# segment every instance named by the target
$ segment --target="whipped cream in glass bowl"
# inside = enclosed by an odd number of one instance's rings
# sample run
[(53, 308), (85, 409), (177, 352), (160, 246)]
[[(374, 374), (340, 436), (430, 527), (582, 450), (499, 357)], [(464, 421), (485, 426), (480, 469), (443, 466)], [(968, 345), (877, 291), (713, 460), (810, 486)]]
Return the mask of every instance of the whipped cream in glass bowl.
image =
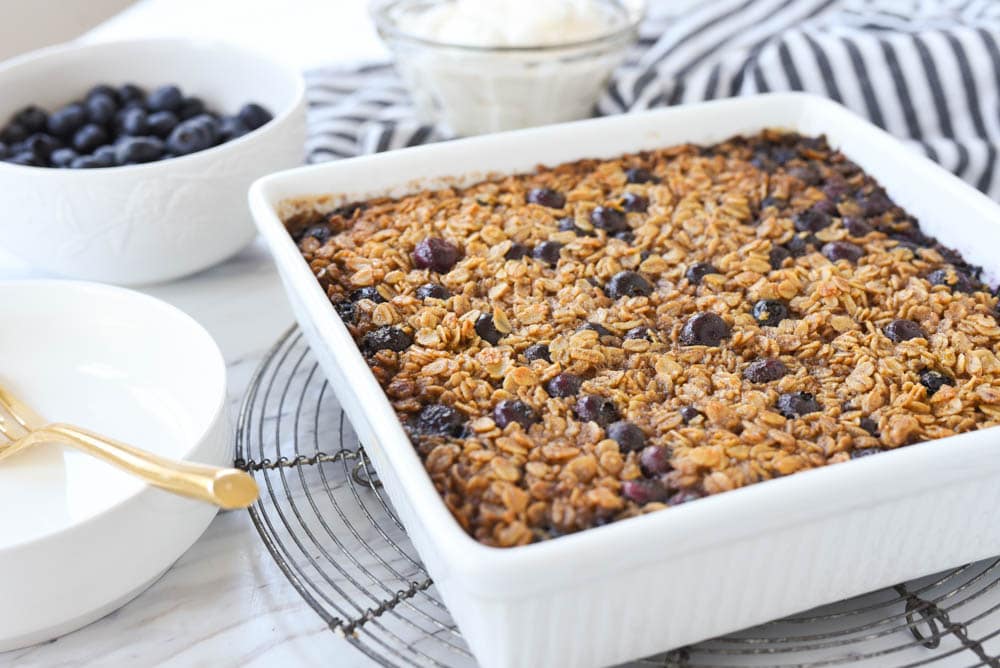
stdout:
[(629, 47), (635, 42), (641, 10), (635, 0), (385, 0), (372, 9), (378, 31), (395, 56), (396, 66), (414, 98), (418, 114), (423, 122), (435, 123), (453, 135), (473, 135), (586, 118), (615, 68), (622, 62)]

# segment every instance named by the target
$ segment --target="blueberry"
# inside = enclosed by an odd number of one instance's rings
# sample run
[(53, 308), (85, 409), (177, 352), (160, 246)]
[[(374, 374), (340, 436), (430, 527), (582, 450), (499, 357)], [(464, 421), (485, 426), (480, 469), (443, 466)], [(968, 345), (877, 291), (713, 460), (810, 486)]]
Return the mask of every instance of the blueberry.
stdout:
[(550, 351), (548, 345), (542, 343), (538, 343), (530, 346), (524, 350), (524, 357), (530, 362), (541, 360), (551, 363)]
[(598, 206), (590, 213), (590, 222), (595, 228), (602, 229), (610, 233), (627, 230), (628, 226), (626, 217), (623, 212), (613, 208), (602, 206)]
[(356, 307), (354, 303), (346, 300), (334, 302), (334, 308), (345, 324), (354, 323), (356, 316)]
[(230, 141), (251, 132), (238, 117), (225, 117), (221, 119), (219, 124), (222, 141)]
[(608, 297), (612, 299), (617, 299), (623, 297), (649, 296), (653, 291), (653, 287), (651, 283), (638, 273), (633, 271), (626, 270), (617, 273), (613, 276), (605, 287), (604, 290)]
[(20, 124), (12, 122), (5, 126), (0, 133), (0, 140), (11, 146), (24, 141), (30, 134), (28, 130)]
[(786, 248), (782, 246), (773, 246), (769, 254), (769, 260), (771, 268), (775, 270), (782, 268), (784, 261), (792, 256), (791, 252)]
[(622, 483), (622, 496), (627, 499), (641, 506), (653, 502), (663, 502), (667, 500), (668, 493), (665, 487), (659, 482), (655, 480), (641, 479), (635, 480), (627, 480)]
[(89, 102), (92, 98), (100, 96), (109, 98), (115, 105), (117, 107), (119, 100), (119, 93), (112, 87), (105, 84), (100, 84), (91, 88), (87, 93), (84, 99)]
[(639, 457), (640, 467), (644, 475), (648, 477), (653, 477), (667, 473), (672, 469), (670, 462), (672, 455), (670, 448), (664, 446), (650, 445), (642, 449)]
[(833, 263), (839, 260), (846, 260), (852, 263), (856, 263), (865, 255), (865, 251), (859, 246), (850, 242), (844, 241), (834, 241), (825, 244), (821, 250), (822, 254)]
[(750, 382), (755, 383), (766, 383), (778, 380), (787, 374), (788, 370), (785, 364), (779, 360), (775, 359), (764, 359), (762, 358), (750, 363), (744, 371), (743, 377)]
[(452, 407), (441, 404), (430, 404), (423, 407), (413, 421), (412, 428), (421, 435), (460, 437), (464, 428), (465, 417)]
[(494, 422), (502, 429), (512, 423), (519, 423), (525, 431), (533, 424), (538, 421), (538, 417), (533, 409), (523, 401), (517, 400), (506, 399), (500, 401), (495, 407), (493, 411)]
[(105, 130), (99, 125), (89, 123), (78, 130), (73, 136), (72, 142), (73, 148), (82, 154), (92, 153), (97, 148), (107, 143), (109, 138)]
[(655, 182), (656, 180), (652, 173), (648, 169), (642, 168), (631, 168), (625, 171), (626, 181), (629, 183), (637, 184)]
[[(187, 120), (206, 112), (206, 107), (203, 101), (197, 97), (185, 97), (182, 101), (178, 109), (174, 110), (180, 120)], [(240, 121), (240, 125), (244, 127), (242, 121)], [(244, 133), (249, 132), (248, 128)], [(239, 118), (234, 117), (232, 117), (237, 120)]]
[(945, 385), (954, 386), (956, 381), (949, 376), (933, 370), (924, 370), (919, 375), (920, 383), (926, 388), (928, 397), (932, 396)]
[(719, 272), (713, 265), (703, 262), (697, 262), (699, 263), (692, 264), (685, 273), (687, 280), (694, 285), (700, 284), (703, 277), (709, 274), (718, 274)]
[(496, 345), (504, 335), (496, 328), (492, 315), (488, 313), (483, 313), (477, 319), (474, 327), (477, 334), (484, 340), (492, 345)]
[(448, 289), (439, 284), (429, 283), (416, 288), (416, 296), (421, 299), (428, 299), (430, 298), (444, 300), (448, 299), (451, 295)]
[(364, 335), (362, 339), (361, 346), (362, 351), (366, 354), (371, 355), (383, 350), (391, 350), (399, 353), (409, 347), (412, 343), (411, 337), (402, 330), (396, 327), (390, 326), (383, 326)]
[(926, 335), (918, 323), (911, 320), (903, 319), (896, 319), (886, 325), (883, 331), (886, 336), (893, 342), (898, 343), (916, 338), (926, 338)]
[(566, 203), (565, 195), (559, 192), (549, 188), (536, 188), (529, 191), (526, 198), (526, 202), (554, 209), (562, 209)]
[(614, 336), (614, 333), (602, 324), (593, 322), (587, 322), (579, 327), (577, 331), (593, 331), (597, 333), (599, 337), (610, 336)]
[(831, 215), (815, 209), (809, 209), (792, 217), (795, 229), (800, 232), (817, 232), (827, 227), (832, 223)]
[[(859, 426), (871, 435), (874, 436), (879, 436), (878, 422), (870, 417), (866, 416), (860, 419)], [(853, 452), (852, 457), (853, 459)]]
[(126, 137), (116, 145), (116, 163), (123, 165), (152, 162), (162, 157), (164, 145), (160, 139), (153, 137)]
[(778, 398), (776, 406), (779, 412), (788, 419), (792, 419), (821, 410), (820, 406), (812, 394), (804, 392), (782, 393)]
[(522, 259), (530, 253), (531, 249), (526, 245), (518, 242), (514, 242), (505, 255), (505, 259), (512, 260), (518, 260)]
[(48, 117), (47, 128), (50, 134), (62, 138), (69, 138), (80, 128), (87, 122), (87, 114), (82, 104), (74, 103), (64, 107), (53, 113)]
[(19, 124), (29, 133), (35, 133), (43, 131), (47, 127), (48, 116), (46, 112), (37, 106), (32, 105), (22, 109), (15, 114), (13, 118), (13, 122)]
[(776, 326), (783, 320), (789, 317), (789, 309), (785, 302), (778, 300), (760, 300), (755, 303), (752, 310), (752, 315), (758, 323), (763, 326)]
[(178, 118), (172, 111), (159, 111), (149, 115), (147, 119), (147, 126), (150, 133), (163, 139), (167, 138), (179, 122)]
[(215, 145), (218, 139), (218, 129), (216, 121), (208, 115), (199, 115), (180, 123), (172, 130), (167, 141), (167, 149), (178, 155), (185, 155), (204, 150)]
[(147, 108), (152, 112), (165, 111), (175, 111), (179, 109), (183, 100), (183, 96), (179, 88), (173, 85), (165, 85), (151, 91), (147, 97), (146, 104)]
[(273, 116), (268, 110), (256, 103), (250, 103), (243, 106), (239, 111), (237, 115), (244, 125), (251, 130), (255, 130), (272, 120)]
[(606, 433), (606, 437), (618, 443), (620, 451), (624, 453), (642, 450), (645, 446), (645, 434), (638, 426), (631, 422), (625, 421), (615, 421), (607, 427)]
[(93, 153), (94, 159), (98, 162), (101, 167), (112, 167), (117, 165), (117, 151), (115, 147), (111, 145), (105, 145), (97, 148)]
[(78, 154), (71, 148), (60, 148), (53, 151), (50, 157), (51, 163), (56, 167), (64, 168), (69, 166), (73, 159), (77, 157)]
[(942, 285), (947, 286), (952, 292), (971, 293), (975, 291), (975, 286), (972, 279), (965, 273), (956, 269), (950, 269), (942, 268), (934, 271), (928, 275), (927, 279), (933, 286)]
[(843, 223), (849, 235), (853, 237), (863, 237), (872, 232), (873, 230), (872, 226), (862, 219), (855, 217), (844, 218)]
[(708, 312), (696, 314), (688, 319), (681, 330), (679, 340), (682, 345), (695, 345), (718, 346), (722, 340), (730, 336), (730, 328), (722, 318), (715, 313)]
[(73, 169), (93, 169), (102, 167), (101, 161), (92, 155), (83, 155), (75, 158), (70, 162), (69, 167)]
[(418, 242), (412, 254), (412, 259), (415, 267), (419, 269), (428, 269), (440, 273), (448, 273), (462, 256), (461, 250), (454, 244), (444, 239), (435, 237), (430, 237)]
[(546, 383), (545, 388), (548, 394), (553, 397), (568, 397), (576, 395), (579, 391), (582, 385), (582, 379), (576, 375), (568, 372), (564, 372), (555, 376)]
[(117, 95), (120, 102), (124, 107), (131, 103), (141, 106), (145, 105), (145, 93), (143, 89), (136, 85), (127, 83), (119, 87), (117, 91)]
[(107, 126), (113, 121), (118, 110), (118, 106), (112, 98), (105, 94), (97, 94), (87, 98), (85, 105), (89, 122), (102, 126)]
[(617, 408), (611, 400), (597, 395), (586, 395), (579, 398), (575, 405), (574, 410), (576, 417), (582, 421), (591, 421), (595, 422), (601, 426), (606, 427), (621, 418)]
[(118, 117), (118, 124), (124, 134), (131, 136), (145, 136), (149, 133), (148, 122), (148, 118), (145, 110), (137, 108), (130, 108), (122, 111)]
[(350, 293), (349, 298), (352, 302), (357, 302), (361, 300), (369, 300), (375, 303), (384, 303), (386, 300), (376, 288), (372, 286), (368, 286), (357, 289)]
[(630, 192), (626, 192), (623, 196), (621, 202), (623, 209), (627, 212), (634, 212), (641, 213), (647, 211), (649, 204), (649, 199), (645, 196)]
[(556, 266), (558, 262), (563, 244), (555, 241), (543, 241), (532, 250), (532, 257), (552, 267)]
[(9, 152), (9, 149), (6, 143), (0, 140), (0, 161), (7, 156)]
[(689, 423), (698, 417), (702, 415), (702, 413), (692, 406), (686, 406), (680, 409), (680, 414), (682, 418), (685, 423)]
[(62, 147), (62, 143), (50, 135), (43, 133), (35, 133), (26, 140), (23, 144), (23, 149), (32, 152), (41, 163), (47, 162), (50, 158), (52, 152), (58, 148)]
[(628, 330), (624, 337), (627, 340), (645, 339), (650, 340), (653, 338), (651, 330), (649, 328), (642, 326), (638, 326)]
[(5, 161), (17, 165), (26, 166), (40, 167), (44, 165), (42, 164), (32, 151), (21, 151), (16, 153)]

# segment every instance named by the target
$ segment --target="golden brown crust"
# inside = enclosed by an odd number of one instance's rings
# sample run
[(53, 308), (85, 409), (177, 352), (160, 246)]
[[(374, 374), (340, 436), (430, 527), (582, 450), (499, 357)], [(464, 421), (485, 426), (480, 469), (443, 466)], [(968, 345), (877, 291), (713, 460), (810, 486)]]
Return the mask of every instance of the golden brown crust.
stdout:
[[(855, 456), (1000, 424), (1000, 337), (996, 299), (976, 281), (978, 271), (921, 233), (913, 219), (887, 201), (877, 183), (820, 139), (769, 132), (708, 147), (680, 146), (605, 161), (587, 160), (456, 189), (422, 192), (397, 200), (377, 200), (324, 215), (300, 213), (287, 224), (298, 237), (303, 256), (348, 323), (452, 513), (475, 538), (490, 545), (512, 546), (546, 538)], [(622, 418), (642, 428), (646, 445), (668, 448), (669, 471), (645, 477), (638, 452), (626, 452), (595, 422), (578, 419), (573, 405), (583, 394), (610, 398)], [(619, 240), (592, 226), (590, 215), (599, 204), (621, 210), (625, 192), (649, 198), (647, 211), (626, 213), (628, 229)], [(414, 268), (413, 252), (419, 241), (441, 237), (461, 249), (461, 259), (446, 273)], [(731, 332), (719, 345), (683, 345), (681, 332), (689, 316), (705, 311), (720, 315)], [(440, 403), (459, 411), (465, 430), (459, 437), (430, 435), (413, 419), (424, 406)], [(526, 430), (516, 422), (497, 428), (492, 411), (504, 398), (524, 401), (539, 419)], [(609, 297), (608, 282), (624, 269), (637, 272), (654, 287), (650, 295)], [(504, 259), (514, 242), (531, 249), (548, 240), (563, 244), (556, 267), (531, 257)], [(743, 373), (757, 359), (779, 359), (788, 373), (775, 381), (751, 382)], [(786, 302), (791, 315), (774, 326), (761, 325), (752, 313), (759, 299)], [(782, 415), (781, 394), (810, 393), (821, 410), (790, 418)], [(544, 384), (562, 371), (584, 379), (577, 396), (550, 397)], [(406, 335), (401, 353), (362, 341), (379, 327), (397, 327)], [(895, 318), (917, 322), (928, 336), (895, 343), (882, 331)], [(834, 241), (850, 241), (864, 253), (858, 262), (829, 260), (819, 249)], [(530, 189), (547, 187), (565, 196), (563, 209), (525, 203)], [(437, 282), (453, 295), (446, 300), (417, 298), (418, 287)], [(485, 312), (501, 338), (493, 346), (477, 332), (476, 321)], [(929, 369), (953, 380), (931, 394), (920, 376)], [(547, 343), (551, 360), (527, 361), (523, 351), (534, 343)], [(627, 168), (649, 169), (657, 183), (627, 183)], [(695, 285), (684, 274), (698, 261), (715, 267)], [(384, 302), (353, 296), (352, 291), (373, 287)], [(803, 255), (783, 260), (771, 250), (779, 246)], [(571, 217), (579, 231), (559, 231), (559, 219)], [(586, 322), (600, 323), (611, 335), (579, 329)], [(946, 268), (945, 285), (932, 285), (933, 271)], [(636, 327), (649, 327), (650, 337), (625, 338)], [(625, 482), (639, 480), (647, 487), (622, 494)], [(969, 280), (971, 292), (960, 291), (959, 279)]]

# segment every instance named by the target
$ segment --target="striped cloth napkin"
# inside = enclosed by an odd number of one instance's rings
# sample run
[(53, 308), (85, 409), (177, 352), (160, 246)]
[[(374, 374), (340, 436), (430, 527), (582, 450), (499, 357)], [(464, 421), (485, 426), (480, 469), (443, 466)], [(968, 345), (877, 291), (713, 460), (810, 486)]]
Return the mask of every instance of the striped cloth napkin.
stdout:
[[(1000, 176), (996, 165), (1000, 140), (1000, 0), (715, 0), (711, 2), (651, 0), (638, 43), (595, 107), (595, 114), (615, 114), (655, 107), (771, 91), (802, 90), (832, 98), (866, 117), (996, 199), (1000, 199)], [(310, 105), (308, 155), (311, 162), (393, 149), (444, 139), (436, 128), (418, 123), (406, 90), (389, 63), (377, 63), (345, 68), (329, 68), (307, 72)]]

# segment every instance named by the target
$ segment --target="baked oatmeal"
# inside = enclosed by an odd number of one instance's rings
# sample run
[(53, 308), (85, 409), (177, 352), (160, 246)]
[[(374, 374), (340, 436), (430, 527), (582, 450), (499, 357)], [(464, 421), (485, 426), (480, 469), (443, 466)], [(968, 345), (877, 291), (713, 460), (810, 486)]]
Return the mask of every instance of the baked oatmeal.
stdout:
[(997, 299), (981, 281), (981, 271), (925, 234), (870, 176), (822, 139), (769, 131), (706, 147), (684, 145), (607, 160), (585, 160), (482, 183), (342, 206), (332, 211), (314, 203), (287, 217), (286, 224), (405, 426), (438, 491), (464, 529), (485, 545), (512, 546), (538, 541), (796, 472), (1000, 423), (1000, 329)]

